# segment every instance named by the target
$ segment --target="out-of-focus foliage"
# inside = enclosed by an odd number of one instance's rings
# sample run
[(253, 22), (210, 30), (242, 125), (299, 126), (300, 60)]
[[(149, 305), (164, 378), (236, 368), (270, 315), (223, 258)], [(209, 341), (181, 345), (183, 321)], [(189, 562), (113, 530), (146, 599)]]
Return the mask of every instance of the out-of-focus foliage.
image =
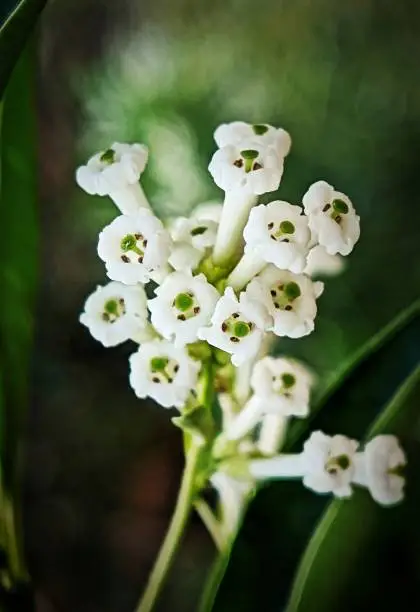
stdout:
[(2, 96), (5, 88), (14, 66), (36, 22), (38, 16), (46, 4), (47, 0), (22, 0), (13, 3), (10, 7), (10, 11), (0, 29), (0, 99)]

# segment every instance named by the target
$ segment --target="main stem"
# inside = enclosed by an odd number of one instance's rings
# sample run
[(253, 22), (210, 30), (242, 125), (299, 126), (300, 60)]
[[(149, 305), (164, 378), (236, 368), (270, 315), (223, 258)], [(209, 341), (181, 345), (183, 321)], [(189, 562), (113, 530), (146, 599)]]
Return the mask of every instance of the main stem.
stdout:
[(186, 463), (177, 500), (175, 510), (171, 522), (152, 571), (142, 598), (135, 612), (149, 612), (153, 607), (156, 602), (165, 579), (173, 562), (174, 556), (180, 544), (184, 530), (192, 508), (192, 504), (195, 491), (194, 485), (196, 468), (200, 452), (201, 447), (193, 443), (189, 449), (186, 459)]

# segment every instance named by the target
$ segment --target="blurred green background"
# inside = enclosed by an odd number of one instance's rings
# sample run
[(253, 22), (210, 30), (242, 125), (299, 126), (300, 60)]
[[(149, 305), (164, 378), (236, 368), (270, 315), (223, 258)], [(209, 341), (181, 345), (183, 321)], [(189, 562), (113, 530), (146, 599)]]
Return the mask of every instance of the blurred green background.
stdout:
[[(130, 612), (146, 579), (172, 509), (182, 466), (181, 434), (170, 424), (170, 414), (155, 405), (138, 402), (128, 385), (127, 358), (134, 346), (104, 350), (77, 321), (85, 298), (106, 276), (96, 253), (97, 233), (116, 215), (111, 200), (88, 197), (75, 186), (74, 169), (92, 153), (116, 140), (145, 142), (150, 148), (150, 161), (143, 184), (159, 215), (185, 214), (199, 201), (221, 198), (206, 169), (214, 147), (212, 132), (220, 122), (238, 119), (280, 125), (291, 133), (293, 144), (278, 196), (297, 204), (310, 183), (323, 178), (351, 197), (361, 218), (362, 236), (342, 275), (328, 281), (320, 303), (316, 332), (303, 340), (279, 342), (279, 350), (301, 357), (318, 372), (320, 388), (361, 344), (420, 295), (418, 178), (420, 163), (419, 5), (416, 1), (358, 0), (351, 2), (287, 0), (215, 0), (211, 4), (195, 0), (122, 0), (116, 4), (100, 0), (54, 0), (43, 14), (36, 41), (40, 247), (41, 253), (31, 403), (26, 433), (25, 538), (29, 567), (36, 585), (37, 609), (42, 612)], [(326, 501), (290, 483), (266, 488), (251, 507), (215, 610), (280, 612), (284, 607), (299, 555)], [(407, 538), (420, 550), (420, 537), (412, 514), (384, 509), (375, 531), (355, 564), (371, 568), (344, 584), (340, 609), (371, 609), (387, 581), (401, 587), (397, 571), (402, 573), (413, 601), (407, 609), (418, 609), (420, 596), (413, 587), (420, 576), (419, 556), (412, 560)], [(360, 373), (357, 391), (342, 400), (347, 410), (321, 426), (361, 437), (371, 419), (419, 357), (419, 326), (404, 337), (402, 347), (391, 347), (392, 360)], [(195, 516), (158, 610), (193, 612), (214, 549), (199, 521)], [(382, 535), (393, 530), (389, 546), (381, 547)], [(411, 518), (411, 528), (401, 532), (399, 524)], [(398, 605), (396, 586), (387, 599)], [(324, 610), (321, 602), (310, 609)], [(331, 408), (339, 414), (341, 402)]]

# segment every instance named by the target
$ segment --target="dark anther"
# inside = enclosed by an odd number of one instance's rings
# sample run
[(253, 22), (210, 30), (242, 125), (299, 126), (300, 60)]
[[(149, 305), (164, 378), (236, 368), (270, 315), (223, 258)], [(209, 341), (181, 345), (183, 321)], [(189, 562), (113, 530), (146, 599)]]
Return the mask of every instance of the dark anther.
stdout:
[(286, 305), (285, 308), (286, 311), (290, 311), (292, 310), (292, 306), (290, 305)]
[(275, 297), (277, 293), (275, 289), (271, 289), (270, 292), (272, 297)]
[(233, 312), (232, 317), (236, 319), (237, 318), (240, 316), (239, 313), (234, 313)]
[(330, 207), (330, 204), (326, 204), (323, 208), (322, 211), (325, 212), (330, 209), (331, 205)]
[(168, 383), (172, 383), (173, 381), (174, 380), (170, 377), (168, 377), (167, 380)]
[(230, 341), (236, 343), (240, 342), (239, 341), (239, 338), (238, 338), (234, 336), (232, 336), (231, 338), (230, 336)]
[(253, 166), (253, 170), (255, 171), (261, 169), (262, 169), (263, 166), (260, 163), (256, 162), (255, 162)]
[(156, 377), (153, 377), (152, 380), (154, 383), (160, 383), (160, 379)]
[(198, 314), (200, 311), (200, 307), (196, 306), (193, 310), (194, 314)]
[(183, 314), (181, 314), (177, 316), (177, 319), (183, 321), (187, 320), (186, 319), (185, 315)]
[(289, 243), (290, 242), (289, 239), (285, 238), (287, 239), (283, 239), (284, 244), (285, 243)]
[(270, 236), (272, 240), (276, 241), (276, 237), (272, 234)]
[(143, 236), (139, 233), (138, 233), (134, 234), (134, 235), (136, 239), (136, 240), (140, 240), (142, 237)]
[(273, 229), (274, 225), (274, 222), (270, 222), (267, 226), (269, 230)]
[(143, 257), (141, 256), (138, 257), (138, 262), (141, 263), (143, 263)]
[(276, 309), (279, 309), (280, 307), (279, 303), (275, 302), (274, 301), (274, 305)]
[(242, 168), (243, 166), (243, 159), (241, 158), (235, 161), (233, 165), (239, 168)]
[(143, 242), (144, 249), (145, 248), (146, 248), (148, 243), (147, 239), (146, 238)]
[(130, 261), (129, 257), (127, 255), (123, 255), (122, 254), (121, 259), (124, 263), (129, 263)]
[(179, 370), (179, 366), (177, 363), (174, 367), (174, 371), (176, 374)]

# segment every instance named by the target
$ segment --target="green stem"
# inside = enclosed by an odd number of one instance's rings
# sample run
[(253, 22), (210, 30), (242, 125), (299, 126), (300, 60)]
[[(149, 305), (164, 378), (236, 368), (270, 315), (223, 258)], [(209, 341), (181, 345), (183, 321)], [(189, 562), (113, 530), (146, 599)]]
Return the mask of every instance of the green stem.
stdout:
[(213, 564), (205, 584), (201, 600), (199, 605), (198, 612), (211, 612), (213, 608), (219, 588), (226, 572), (229, 562), (232, 550), (238, 531), (236, 531), (230, 538), (225, 547), (218, 554)]
[(197, 466), (200, 455), (201, 447), (193, 443), (189, 449), (186, 459), (186, 463), (175, 509), (170, 525), (147, 584), (146, 589), (138, 606), (135, 612), (149, 612), (155, 604), (169, 570), (173, 562), (175, 554), (181, 542), (185, 527), (190, 514), (195, 493), (195, 479)]

